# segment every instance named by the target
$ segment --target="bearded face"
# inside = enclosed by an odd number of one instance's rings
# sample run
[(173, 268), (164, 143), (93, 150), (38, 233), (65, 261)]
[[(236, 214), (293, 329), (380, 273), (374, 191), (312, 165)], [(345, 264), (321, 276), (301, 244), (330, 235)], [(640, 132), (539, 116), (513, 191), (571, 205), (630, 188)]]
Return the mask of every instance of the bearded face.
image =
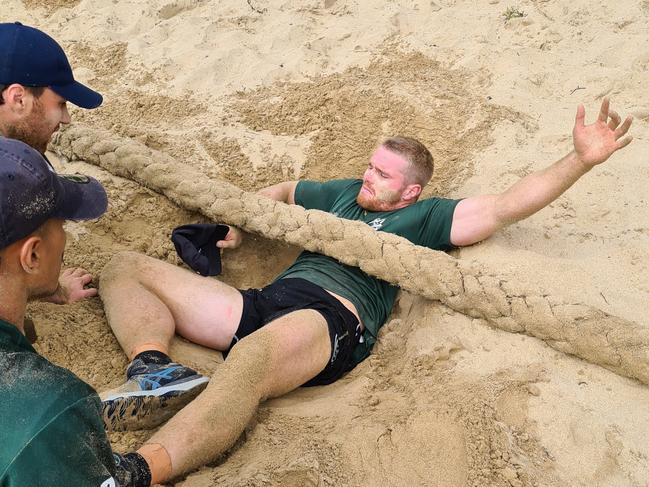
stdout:
[(404, 199), (408, 188), (406, 174), (410, 163), (402, 157), (380, 145), (377, 150), (373, 153), (363, 176), (363, 184), (356, 199), (357, 203), (363, 208), (369, 211), (389, 211), (407, 206), (413, 202), (409, 199)]
[(398, 190), (382, 189), (370, 186), (371, 185), (365, 181), (356, 199), (357, 203), (363, 208), (369, 211), (389, 211), (395, 209), (395, 206), (400, 202), (402, 191)]
[(58, 129), (61, 123), (68, 124), (70, 120), (65, 99), (64, 99), (49, 89), (46, 89), (40, 97), (32, 97), (32, 102), (31, 111), (19, 120), (5, 126), (6, 137), (13, 138), (19, 140), (29, 145), (40, 152), (45, 153), (48, 144), (52, 136)]

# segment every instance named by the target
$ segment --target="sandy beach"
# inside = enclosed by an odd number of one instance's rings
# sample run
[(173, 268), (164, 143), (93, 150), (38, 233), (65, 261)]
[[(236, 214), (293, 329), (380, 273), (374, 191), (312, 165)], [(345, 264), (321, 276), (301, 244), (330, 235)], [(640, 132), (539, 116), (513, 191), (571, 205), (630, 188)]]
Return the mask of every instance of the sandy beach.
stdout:
[[(264, 404), (237, 444), (218, 461), (168, 485), (191, 487), (226, 486), (362, 486), (649, 486), (649, 396), (646, 337), (649, 296), (649, 85), (649, 1), (592, 2), (431, 0), (410, 2), (342, 0), (116, 0), (5, 0), (2, 21), (17, 20), (48, 32), (64, 46), (78, 79), (104, 94), (104, 104), (95, 111), (72, 109), (73, 126), (107, 133), (164, 155), (205, 177), (251, 191), (285, 180), (360, 177), (377, 142), (389, 135), (407, 135), (424, 141), (435, 157), (435, 173), (424, 194), (456, 198), (502, 191), (522, 176), (551, 164), (572, 149), (571, 132), (578, 104), (585, 105), (587, 123), (593, 122), (605, 95), (621, 116), (633, 115), (632, 144), (593, 170), (547, 208), (482, 243), (450, 253), (463, 269), (481, 269), (480, 285), (489, 292), (489, 282), (516, 295), (530, 321), (523, 327), (491, 317), (480, 300), (471, 306), (404, 290), (371, 356), (341, 380), (330, 386), (302, 389)], [(109, 212), (97, 222), (67, 223), (66, 266), (82, 266), (96, 275), (116, 252), (132, 249), (182, 266), (169, 237), (173, 227), (210, 218), (159, 193), (155, 177), (126, 178), (66, 152), (54, 142), (51, 157), (60, 172), (81, 172), (99, 178), (109, 193)], [(108, 327), (99, 297), (66, 307), (33, 302), (28, 310), (38, 327), (36, 350), (102, 391), (122, 383), (127, 360)], [(268, 214), (269, 228), (247, 232), (241, 248), (223, 252), (223, 281), (241, 288), (265, 285), (299, 254), (299, 245), (271, 230), (291, 223)], [(544, 314), (540, 301), (596, 317), (567, 333), (540, 327)], [(178, 341), (171, 355), (207, 374), (217, 373), (222, 354)], [(110, 433), (115, 451), (137, 449), (154, 431)], [(613, 343), (617, 348), (607, 355), (597, 349)], [(196, 201), (206, 197), (196, 183)], [(598, 327), (604, 316), (613, 328)]]

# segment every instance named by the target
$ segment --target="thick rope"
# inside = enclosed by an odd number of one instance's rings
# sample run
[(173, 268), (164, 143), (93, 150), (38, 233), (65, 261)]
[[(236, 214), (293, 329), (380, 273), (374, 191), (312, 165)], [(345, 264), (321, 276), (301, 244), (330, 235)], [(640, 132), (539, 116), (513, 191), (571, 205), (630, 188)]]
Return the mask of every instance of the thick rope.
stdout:
[[(131, 179), (167, 197), (183, 208), (201, 213), (212, 220), (227, 223), (258, 234), (330, 256), (413, 293), (441, 302), (459, 312), (488, 321), (492, 325), (503, 330), (522, 333), (542, 339), (553, 348), (607, 368), (619, 374), (649, 384), (649, 329), (631, 321), (607, 313), (589, 305), (567, 302), (559, 297), (532, 293), (511, 282), (506, 282), (477, 263), (458, 260), (444, 253), (417, 246), (398, 236), (373, 230), (362, 222), (344, 220), (323, 212), (277, 202), (243, 191), (228, 183), (211, 179), (192, 167), (178, 162), (168, 155), (151, 149), (140, 143), (103, 131), (77, 126), (73, 126), (55, 136), (53, 147), (58, 154), (70, 159), (79, 159), (99, 166), (116, 175)], [(349, 245), (349, 241), (363, 245)]]

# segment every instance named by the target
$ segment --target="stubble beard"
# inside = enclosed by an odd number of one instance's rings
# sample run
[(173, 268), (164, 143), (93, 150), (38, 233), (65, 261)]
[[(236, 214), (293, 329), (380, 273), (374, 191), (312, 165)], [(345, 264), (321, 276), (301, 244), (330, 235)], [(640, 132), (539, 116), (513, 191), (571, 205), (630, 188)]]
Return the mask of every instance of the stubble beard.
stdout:
[(401, 197), (400, 193), (396, 191), (385, 192), (378, 194), (369, 195), (365, 194), (360, 190), (356, 199), (358, 205), (362, 207), (363, 209), (376, 212), (383, 211), (390, 211), (394, 209), (396, 203), (400, 201)]
[(38, 151), (42, 154), (46, 152), (48, 144), (53, 132), (48, 126), (45, 116), (45, 111), (41, 103), (35, 98), (32, 112), (24, 119), (13, 125), (6, 127), (7, 137), (21, 141), (25, 143)]

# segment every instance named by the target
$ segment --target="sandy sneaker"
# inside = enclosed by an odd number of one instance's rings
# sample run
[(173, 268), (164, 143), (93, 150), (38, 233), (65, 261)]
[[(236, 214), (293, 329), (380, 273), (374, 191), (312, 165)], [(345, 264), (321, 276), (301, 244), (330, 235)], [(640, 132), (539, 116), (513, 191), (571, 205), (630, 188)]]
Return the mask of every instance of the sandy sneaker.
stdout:
[(107, 429), (113, 431), (140, 429), (151, 429), (166, 421), (199, 394), (206, 386), (209, 379), (201, 375), (192, 369), (173, 362), (163, 364), (147, 363), (136, 357), (127, 369), (127, 381), (120, 387), (101, 393), (100, 397), (102, 401), (102, 416)]

